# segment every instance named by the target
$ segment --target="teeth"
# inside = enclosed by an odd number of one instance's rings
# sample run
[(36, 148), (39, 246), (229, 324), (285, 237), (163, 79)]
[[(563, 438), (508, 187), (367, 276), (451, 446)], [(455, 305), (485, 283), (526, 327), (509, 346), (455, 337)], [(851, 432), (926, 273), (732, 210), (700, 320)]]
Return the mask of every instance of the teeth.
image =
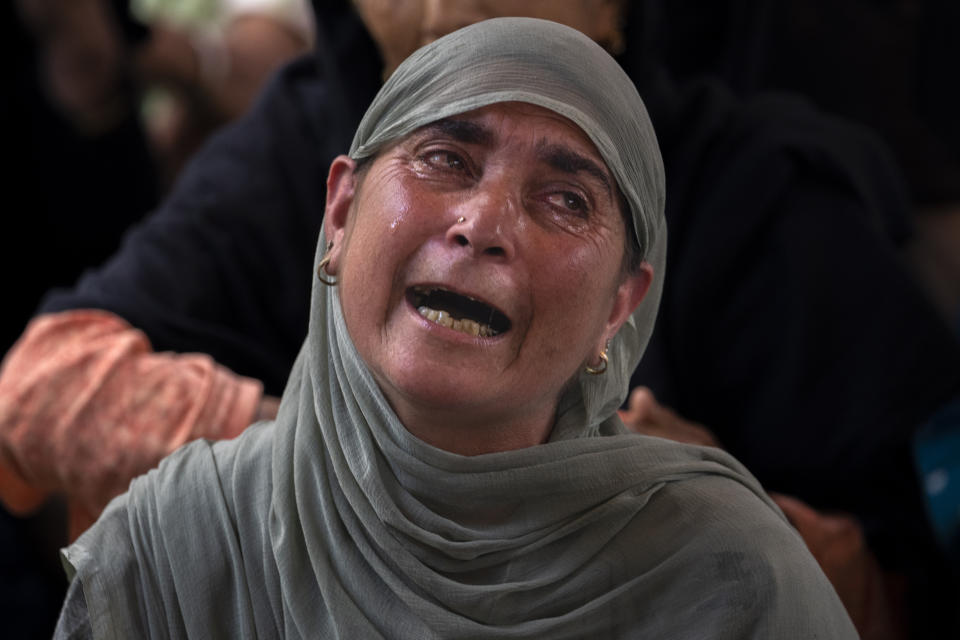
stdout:
[(426, 306), (422, 306), (417, 309), (421, 316), (431, 321), (441, 325), (473, 336), (482, 337), (487, 337), (495, 335), (495, 331), (488, 325), (476, 322), (470, 319), (456, 319), (451, 316), (445, 311), (432, 309)]

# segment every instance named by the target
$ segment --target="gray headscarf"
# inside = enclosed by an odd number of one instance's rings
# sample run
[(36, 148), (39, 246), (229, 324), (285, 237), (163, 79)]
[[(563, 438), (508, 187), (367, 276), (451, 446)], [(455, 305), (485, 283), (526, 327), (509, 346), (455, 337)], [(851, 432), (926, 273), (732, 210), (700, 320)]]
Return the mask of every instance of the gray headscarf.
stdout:
[[(591, 376), (568, 393), (550, 443), (519, 450), (467, 458), (434, 448), (412, 436), (397, 419), (350, 340), (336, 290), (316, 283), (307, 340), (295, 364), (275, 424), (258, 424), (234, 441), (188, 445), (136, 482), (64, 556), (84, 589), (92, 627), (98, 637), (481, 638), (686, 638), (857, 637), (838, 599), (802, 543), (751, 476), (725, 453), (625, 433), (614, 411), (651, 330), (656, 300), (617, 335), (614, 356), (620, 362), (603, 376)], [(431, 44), (403, 64), (373, 104), (352, 149), (359, 157), (431, 120), (502, 100), (533, 102), (563, 114), (583, 128), (598, 147), (630, 203), (640, 243), (662, 274), (662, 171), (651, 127), (631, 83), (599, 47), (572, 29), (539, 20), (501, 19), (477, 24)]]
[(630, 378), (652, 333), (662, 288), (666, 254), (666, 227), (664, 219), (664, 170), (656, 136), (645, 107), (631, 79), (605, 50), (580, 32), (555, 23), (526, 18), (506, 18), (471, 26), (445, 36), (441, 45), (422, 47), (401, 64), (381, 89), (364, 116), (353, 139), (350, 154), (355, 159), (365, 158), (426, 124), (495, 103), (514, 101), (538, 105), (564, 116), (580, 127), (596, 146), (629, 204), (633, 222), (632, 230), (647, 261), (654, 267), (654, 281), (645, 299), (611, 343), (609, 372), (602, 380), (582, 372), (574, 398), (564, 398), (552, 439), (590, 435), (602, 420), (610, 416), (626, 397)]

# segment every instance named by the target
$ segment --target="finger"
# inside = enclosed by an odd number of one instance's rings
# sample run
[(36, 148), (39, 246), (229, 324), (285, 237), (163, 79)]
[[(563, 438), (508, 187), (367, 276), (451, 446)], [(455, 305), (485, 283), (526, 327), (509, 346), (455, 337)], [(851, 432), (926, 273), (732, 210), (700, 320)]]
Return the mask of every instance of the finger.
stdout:
[(794, 527), (801, 531), (808, 531), (819, 526), (821, 517), (815, 510), (805, 503), (800, 500), (783, 494), (773, 493), (768, 494), (780, 508)]
[(634, 431), (639, 431), (642, 425), (649, 423), (652, 419), (652, 410), (655, 403), (651, 392), (646, 387), (638, 387), (631, 392), (626, 410), (619, 410), (619, 414), (621, 419), (628, 428)]
[(647, 387), (643, 386), (639, 386), (632, 391), (629, 398), (628, 407), (631, 412), (638, 411), (645, 413), (649, 413), (652, 408), (659, 406), (652, 391)]

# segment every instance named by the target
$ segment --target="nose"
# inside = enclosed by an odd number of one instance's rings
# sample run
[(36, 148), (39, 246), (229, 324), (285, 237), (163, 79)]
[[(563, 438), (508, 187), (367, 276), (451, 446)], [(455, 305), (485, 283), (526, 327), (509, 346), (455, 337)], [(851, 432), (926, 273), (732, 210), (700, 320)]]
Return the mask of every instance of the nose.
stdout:
[(481, 188), (471, 197), (463, 201), (453, 212), (454, 220), (446, 235), (447, 241), (470, 251), (475, 258), (491, 258), (501, 261), (511, 261), (516, 253), (517, 237), (523, 224), (516, 199), (503, 187), (498, 188), (489, 186)]

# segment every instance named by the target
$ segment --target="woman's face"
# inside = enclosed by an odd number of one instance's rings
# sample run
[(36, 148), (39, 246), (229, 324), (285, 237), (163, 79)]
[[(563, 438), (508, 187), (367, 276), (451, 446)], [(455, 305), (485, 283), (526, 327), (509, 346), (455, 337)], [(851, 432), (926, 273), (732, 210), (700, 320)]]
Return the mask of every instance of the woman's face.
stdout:
[(570, 121), (545, 109), (519, 102), (489, 106), (426, 126), (380, 153), (358, 177), (347, 157), (334, 162), (328, 183), (327, 236), (334, 244), (329, 272), (337, 275), (346, 324), (358, 350), (404, 424), (416, 434), (438, 446), (463, 453), (480, 452), (464, 443), (459, 449), (428, 433), (424, 422), (448, 420), (496, 429), (511, 443), (498, 449), (534, 445), (548, 435), (561, 391), (585, 364), (598, 364), (598, 353), (638, 304), (650, 282), (650, 269), (629, 277), (622, 277), (625, 225), (617, 204), (616, 182), (588, 137)]
[(621, 38), (620, 25), (624, 4), (623, 0), (353, 0), (358, 11), (381, 50), (388, 75), (415, 49), (458, 29), (486, 19), (509, 16), (531, 17), (551, 20), (575, 28), (599, 43), (611, 49), (617, 48)]

